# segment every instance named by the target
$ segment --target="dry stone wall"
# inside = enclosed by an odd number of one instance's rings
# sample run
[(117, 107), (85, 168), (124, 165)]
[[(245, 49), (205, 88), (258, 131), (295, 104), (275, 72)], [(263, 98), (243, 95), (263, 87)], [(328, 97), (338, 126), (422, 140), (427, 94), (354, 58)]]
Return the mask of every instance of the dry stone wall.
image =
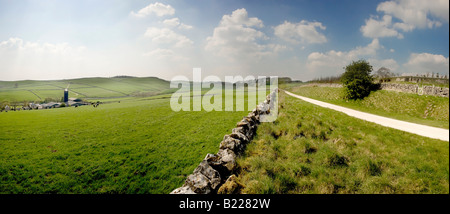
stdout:
[(230, 134), (225, 135), (219, 146), (219, 151), (215, 154), (207, 154), (201, 163), (197, 167), (192, 174), (188, 175), (183, 186), (172, 191), (171, 194), (214, 194), (218, 192), (234, 192), (229, 187), (238, 186), (238, 182), (236, 180), (234, 175), (236, 168), (236, 157), (242, 154), (247, 144), (251, 141), (255, 134), (257, 127), (260, 123), (260, 116), (266, 114), (270, 114), (270, 102), (274, 102), (276, 98), (275, 93), (278, 93), (278, 89), (275, 89), (267, 96), (265, 101), (260, 104), (251, 112), (240, 121), (237, 124)]
[[(420, 86), (417, 84), (409, 84), (387, 83), (381, 83), (380, 85), (380, 89), (385, 90), (389, 90), (407, 93), (413, 93), (421, 95), (428, 95), (442, 97), (449, 97), (449, 88), (425, 85), (424, 86)], [(300, 87), (335, 87), (340, 88), (344, 86), (342, 84), (332, 83), (311, 83), (313, 84), (308, 84)]]
[(384, 90), (390, 90), (409, 93), (414, 93), (422, 95), (427, 95), (443, 97), (449, 97), (449, 88), (440, 87), (432, 86), (427, 85), (420, 87), (416, 84), (406, 84), (386, 83), (381, 83), (381, 84), (380, 88)]

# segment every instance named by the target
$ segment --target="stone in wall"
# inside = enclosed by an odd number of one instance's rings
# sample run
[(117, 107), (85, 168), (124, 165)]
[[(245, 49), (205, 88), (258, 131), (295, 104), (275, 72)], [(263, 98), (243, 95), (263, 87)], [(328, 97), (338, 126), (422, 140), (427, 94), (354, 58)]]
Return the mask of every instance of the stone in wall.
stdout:
[(183, 186), (181, 187), (176, 189), (171, 192), (170, 194), (197, 194), (188, 186)]
[(243, 185), (242, 184), (238, 182), (237, 178), (234, 174), (230, 176), (226, 181), (219, 189), (217, 193), (220, 194), (240, 194), (243, 187)]

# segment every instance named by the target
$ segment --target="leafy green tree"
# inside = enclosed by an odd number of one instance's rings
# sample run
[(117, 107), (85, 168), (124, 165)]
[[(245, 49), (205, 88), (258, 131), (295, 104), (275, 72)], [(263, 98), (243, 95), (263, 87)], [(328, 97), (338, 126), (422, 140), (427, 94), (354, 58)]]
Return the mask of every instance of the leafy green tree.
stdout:
[(371, 74), (373, 69), (371, 65), (367, 61), (363, 60), (357, 60), (359, 61), (354, 61), (350, 64), (345, 67), (345, 71), (342, 76), (341, 80), (344, 86), (345, 95), (344, 95), (346, 99), (351, 99), (355, 100), (358, 99), (362, 99), (370, 94), (371, 90), (374, 88), (373, 83), (373, 78)]

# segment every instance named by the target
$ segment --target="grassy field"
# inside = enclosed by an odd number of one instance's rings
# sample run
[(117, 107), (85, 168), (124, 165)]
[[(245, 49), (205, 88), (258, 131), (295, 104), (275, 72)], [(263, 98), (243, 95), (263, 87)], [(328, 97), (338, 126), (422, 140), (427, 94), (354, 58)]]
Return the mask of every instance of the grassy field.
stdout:
[[(148, 78), (121, 78), (121, 84), (114, 88), (110, 78), (89, 78), (70, 81), (73, 91), (86, 90), (83, 96), (105, 93), (108, 97), (100, 99), (105, 103), (96, 108), (90, 106), (0, 113), (0, 193), (167, 193), (180, 186), (207, 153), (216, 153), (221, 139), (249, 112), (205, 111), (173, 112), (170, 107), (170, 99), (164, 81), (147, 86)], [(449, 143), (434, 140), (398, 131), (355, 119), (334, 111), (318, 107), (280, 93), (280, 114), (276, 123), (262, 123), (258, 129), (256, 138), (248, 145), (246, 153), (238, 161), (240, 169), (239, 181), (245, 185), (243, 193), (449, 193)], [(11, 82), (1, 82), (0, 94), (3, 98), (15, 93), (46, 91), (58, 91), (66, 86), (64, 81), (55, 81), (49, 86), (32, 81), (21, 81), (18, 88)], [(403, 103), (410, 99), (416, 102), (414, 97), (395, 97), (382, 104), (371, 104), (383, 114), (404, 115), (416, 119), (421, 117), (408, 112), (419, 112), (423, 110), (405, 110)], [(338, 89), (294, 88), (294, 93), (328, 101), (364, 108), (362, 103), (348, 103), (339, 100)], [(445, 101), (433, 98), (419, 97), (433, 103), (433, 109), (423, 121), (442, 123), (442, 113), (437, 113), (438, 106), (445, 105)], [(153, 96), (132, 96), (137, 92), (158, 92)], [(234, 95), (234, 100), (241, 99), (247, 100), (248, 93)], [(381, 101), (392, 94), (378, 91)], [(222, 89), (208, 92), (214, 94), (223, 93)], [(448, 102), (447, 98), (447, 124), (448, 128)], [(208, 90), (203, 88), (201, 94), (205, 94)], [(119, 96), (120, 92), (130, 96)], [(396, 99), (403, 99), (396, 104)]]
[(140, 78), (136, 77), (129, 77), (127, 78), (86, 78), (63, 80), (33, 81), (35, 80), (17, 81), (0, 81), (0, 102), (22, 102), (26, 101), (31, 102), (39, 102), (49, 98), (56, 100), (60, 100), (63, 96), (63, 90), (69, 86), (69, 97), (80, 98), (86, 99), (92, 101), (115, 98), (134, 97), (138, 95), (151, 96), (159, 94), (172, 92), (169, 87), (169, 82), (164, 80), (153, 77), (144, 77)]
[[(113, 99), (108, 100), (109, 104), (103, 104), (96, 108), (87, 106), (42, 110), (7, 112), (0, 112), (0, 193), (167, 193), (182, 185), (186, 178), (208, 153), (216, 153), (223, 136), (229, 133), (248, 111), (215, 111), (209, 112), (203, 111), (175, 112), (170, 109), (170, 95), (160, 95), (155, 97), (122, 99), (120, 103)], [(234, 99), (247, 96), (244, 94), (236, 94)]]
[(275, 123), (263, 123), (258, 128), (256, 137), (247, 147), (245, 154), (238, 159), (240, 170), (238, 181), (244, 185), (243, 193), (283, 194), (288, 193), (310, 193), (314, 194), (349, 193), (367, 194), (378, 193), (449, 193), (449, 146), (448, 142), (431, 139), (384, 127), (350, 117), (342, 113), (316, 106), (280, 93), (279, 117)]
[(286, 88), (293, 93), (303, 96), (346, 107), (365, 112), (410, 122), (449, 129), (449, 99), (444, 97), (424, 96), (420, 96), (416, 94), (411, 94), (384, 90), (380, 90), (373, 92), (367, 97), (362, 100), (353, 101), (351, 100), (343, 100), (343, 88), (321, 87), (304, 86), (300, 87), (291, 85)]

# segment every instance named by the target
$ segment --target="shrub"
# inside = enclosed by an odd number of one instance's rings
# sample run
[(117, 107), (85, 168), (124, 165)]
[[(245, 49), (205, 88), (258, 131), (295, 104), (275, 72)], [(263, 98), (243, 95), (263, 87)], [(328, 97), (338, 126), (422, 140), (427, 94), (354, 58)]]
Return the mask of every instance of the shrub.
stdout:
[(363, 60), (354, 61), (349, 65), (345, 67), (345, 72), (342, 76), (341, 80), (344, 86), (344, 97), (347, 99), (351, 99), (355, 100), (358, 99), (362, 99), (370, 94), (371, 90), (374, 88), (372, 82), (373, 78), (370, 74), (372, 71), (372, 67), (367, 61)]

